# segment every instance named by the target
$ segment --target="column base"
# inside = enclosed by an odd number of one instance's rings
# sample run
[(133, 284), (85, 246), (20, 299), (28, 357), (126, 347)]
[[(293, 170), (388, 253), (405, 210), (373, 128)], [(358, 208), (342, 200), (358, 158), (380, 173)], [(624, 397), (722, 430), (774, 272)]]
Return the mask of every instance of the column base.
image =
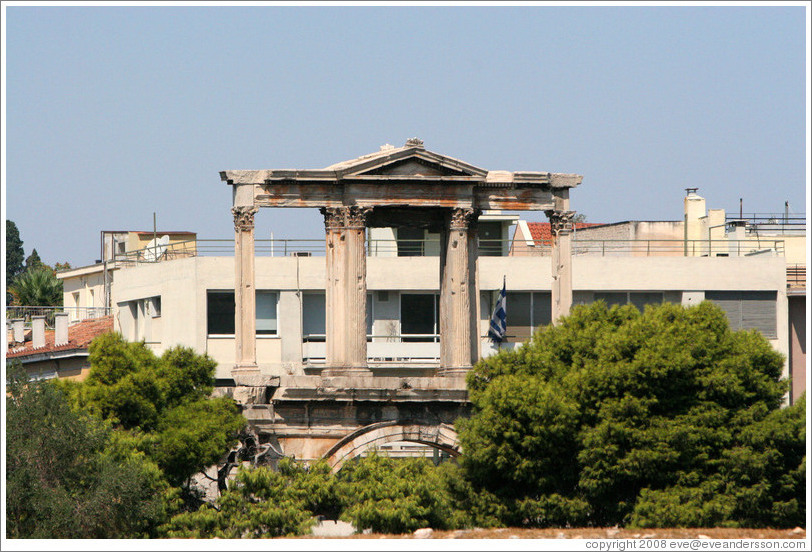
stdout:
[(445, 377), (464, 377), (467, 373), (471, 371), (472, 366), (468, 366), (464, 367), (460, 367), (440, 368), (438, 371), (438, 376)]
[(234, 366), (231, 372), (232, 377), (238, 386), (255, 386), (262, 385), (262, 375), (258, 365), (254, 364), (248, 365), (238, 365), (240, 364)]
[(374, 375), (369, 368), (351, 367), (326, 367), (321, 371), (321, 376), (326, 377), (370, 377)]

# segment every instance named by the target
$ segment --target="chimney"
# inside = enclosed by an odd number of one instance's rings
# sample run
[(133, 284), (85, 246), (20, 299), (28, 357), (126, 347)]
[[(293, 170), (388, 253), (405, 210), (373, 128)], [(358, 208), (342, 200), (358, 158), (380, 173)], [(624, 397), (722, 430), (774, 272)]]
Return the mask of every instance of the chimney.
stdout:
[(13, 341), (15, 344), (24, 343), (24, 319), (19, 318), (17, 319), (12, 319)]
[(45, 345), (45, 315), (32, 316), (32, 346), (34, 349), (43, 348)]
[(65, 312), (55, 313), (55, 346), (68, 345), (68, 313)]

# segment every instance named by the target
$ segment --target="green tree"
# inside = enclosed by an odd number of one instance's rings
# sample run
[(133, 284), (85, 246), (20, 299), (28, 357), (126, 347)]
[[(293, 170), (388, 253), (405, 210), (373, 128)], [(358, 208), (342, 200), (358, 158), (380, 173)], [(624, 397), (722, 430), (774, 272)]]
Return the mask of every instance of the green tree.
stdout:
[[(492, 494), (504, 507), (495, 514), (503, 523), (543, 526), (573, 524), (657, 524), (666, 519), (673, 525), (709, 525), (792, 526), (803, 521), (805, 502), (802, 497), (805, 465), (803, 407), (780, 408), (787, 386), (780, 378), (784, 359), (756, 332), (731, 332), (723, 312), (708, 302), (692, 308), (666, 304), (640, 312), (632, 306), (608, 308), (601, 302), (577, 308), (558, 325), (540, 328), (529, 343), (512, 352), (506, 351), (478, 363), (467, 379), (475, 415), (459, 423), (465, 473), (475, 490)], [(688, 503), (692, 508), (674, 509), (674, 505)]]
[(24, 370), (18, 366), (10, 366), (6, 402), (7, 415), (6, 426), (7, 464), (6, 469), (6, 504), (7, 536), (14, 538), (120, 538), (148, 536), (160, 520), (165, 519), (160, 481), (154, 477), (154, 468), (142, 457), (133, 456), (125, 457), (111, 450), (111, 429), (98, 421), (72, 411), (63, 392), (50, 382), (40, 381), (27, 382)]
[(60, 382), (67, 391), (76, 407), (110, 423), (115, 427), (129, 432), (132, 445), (157, 464), (173, 486), (182, 485), (188, 478), (215, 463), (237, 443), (237, 435), (246, 423), (233, 400), (225, 397), (211, 398), (216, 362), (206, 355), (199, 355), (189, 348), (175, 346), (158, 358), (143, 342), (126, 342), (119, 333), (108, 333), (94, 339), (89, 348), (90, 371), (85, 381), (80, 383)]
[[(23, 242), (20, 237), (19, 231), (15, 223), (7, 219), (6, 222), (6, 286), (10, 286), (13, 281), (23, 270), (24, 253)], [(11, 304), (12, 297), (7, 288), (6, 293), (6, 298), (7, 304)]]
[(335, 479), (326, 463), (318, 463), (308, 467), (298, 465), (288, 458), (280, 460), (278, 471), (265, 467), (247, 469), (241, 467), (228, 489), (219, 497), (214, 505), (205, 505), (196, 511), (175, 515), (163, 529), (167, 536), (174, 538), (261, 538), (302, 535), (307, 533), (315, 522), (314, 516), (336, 508)]
[(374, 452), (365, 457), (344, 465), (339, 474), (341, 485), (339, 493), (344, 507), (341, 518), (352, 522), (359, 530), (370, 529), (375, 532), (392, 533), (405, 533), (424, 527), (443, 529), (452, 528), (459, 519), (454, 510), (454, 500), (445, 483), (442, 472), (427, 459), (423, 458), (394, 459)]
[(33, 249), (31, 254), (26, 258), (25, 265), (25, 271), (36, 271), (45, 268), (51, 268), (46, 265), (42, 261), (36, 250), (37, 249)]
[(57, 279), (53, 271), (47, 267), (42, 267), (37, 269), (28, 270), (17, 276), (9, 288), (12, 298), (12, 304), (24, 306), (61, 306), (63, 302), (63, 283)]

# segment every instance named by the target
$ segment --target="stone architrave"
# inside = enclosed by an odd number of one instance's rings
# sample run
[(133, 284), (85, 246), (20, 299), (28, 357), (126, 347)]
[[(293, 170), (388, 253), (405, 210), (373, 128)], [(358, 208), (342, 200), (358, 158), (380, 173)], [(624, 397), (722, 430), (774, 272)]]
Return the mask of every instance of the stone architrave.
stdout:
[(552, 322), (557, 325), (559, 317), (569, 315), (572, 303), (572, 280), (571, 237), (575, 212), (567, 210), (550, 210), (545, 212), (550, 221), (553, 240), (552, 257), (551, 261), (552, 269)]
[(235, 343), (236, 347), (235, 370), (243, 375), (258, 375), (259, 371), (256, 359), (256, 329), (254, 247), (254, 217), (258, 208), (251, 206), (237, 206), (232, 208), (235, 228)]
[(479, 212), (472, 208), (453, 208), (447, 221), (447, 227), (442, 234), (440, 269), (440, 368), (444, 373), (470, 369), (474, 358), (473, 352), (478, 333), (471, 321), (472, 305), (476, 305), (476, 258), (471, 259), (472, 249), (470, 241), (476, 237), (476, 228), (472, 229), (472, 224), (477, 220)]

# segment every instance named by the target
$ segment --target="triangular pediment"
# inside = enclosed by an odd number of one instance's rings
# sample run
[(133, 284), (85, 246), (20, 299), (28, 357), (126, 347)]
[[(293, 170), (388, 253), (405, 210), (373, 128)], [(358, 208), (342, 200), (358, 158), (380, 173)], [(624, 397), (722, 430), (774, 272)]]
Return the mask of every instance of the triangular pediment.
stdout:
[(444, 176), (472, 176), (471, 174), (459, 170), (455, 170), (437, 163), (431, 162), (416, 156), (390, 163), (374, 169), (356, 173), (358, 175), (414, 176), (425, 176), (429, 177)]
[(336, 171), (343, 178), (355, 176), (360, 177), (424, 177), (428, 178), (445, 177), (458, 177), (483, 178), (487, 175), (487, 171), (464, 162), (426, 150), (421, 147), (405, 147), (387, 151), (343, 163), (336, 167)]

